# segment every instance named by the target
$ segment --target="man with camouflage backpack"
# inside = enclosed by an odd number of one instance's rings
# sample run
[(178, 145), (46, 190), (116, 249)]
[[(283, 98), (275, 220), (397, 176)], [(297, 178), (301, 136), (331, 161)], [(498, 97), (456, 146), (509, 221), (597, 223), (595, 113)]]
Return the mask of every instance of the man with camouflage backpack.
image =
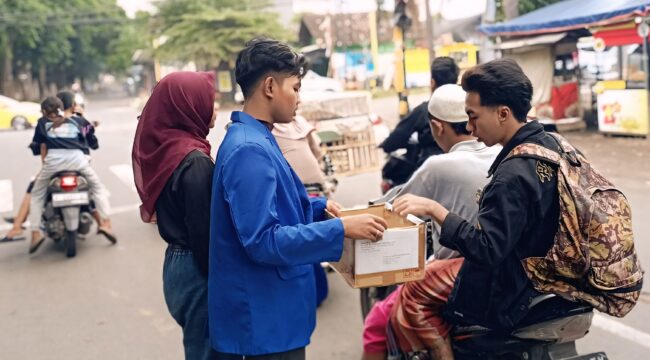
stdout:
[[(390, 315), (391, 328), (402, 352), (410, 352), (428, 349), (435, 358), (450, 358), (448, 335), (451, 325), (447, 321), (469, 325), (480, 325), (495, 329), (513, 329), (524, 319), (534, 298), (544, 292), (560, 294), (556, 308), (573, 307), (575, 301), (586, 302), (602, 311), (621, 316), (628, 312), (635, 303), (642, 280), (642, 274), (632, 243), (629, 209), (623, 196), (615, 191), (605, 191), (605, 196), (586, 199), (590, 190), (580, 176), (590, 181), (597, 178), (592, 169), (575, 169), (580, 161), (588, 165), (585, 159), (563, 139), (546, 133), (537, 121), (526, 122), (533, 91), (531, 82), (514, 60), (499, 59), (469, 69), (462, 77), (462, 87), (467, 92), (466, 111), (469, 115), (468, 130), (487, 145), (501, 144), (503, 148), (487, 174), (492, 178), (480, 196), (478, 224), (474, 225), (447, 210), (435, 201), (407, 195), (397, 199), (393, 205), (394, 210), (403, 215), (429, 216), (441, 226), (440, 244), (461, 253), (465, 260), (456, 267), (445, 266), (446, 260), (437, 260), (427, 265), (425, 281), (406, 283)], [(596, 189), (606, 190), (613, 187), (604, 181), (596, 184)], [(589, 222), (585, 220), (593, 207), (600, 209)], [(620, 230), (620, 236), (607, 236)], [(623, 294), (611, 296), (614, 291)]]

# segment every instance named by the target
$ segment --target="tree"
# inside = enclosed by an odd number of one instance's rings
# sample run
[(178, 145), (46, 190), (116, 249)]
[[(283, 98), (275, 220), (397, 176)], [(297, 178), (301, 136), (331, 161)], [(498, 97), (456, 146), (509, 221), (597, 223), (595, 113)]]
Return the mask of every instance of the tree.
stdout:
[(564, 0), (518, 0), (518, 6), (519, 14), (522, 15), (527, 13), (549, 5), (559, 2)]
[(228, 61), (233, 59), (247, 41), (255, 37), (264, 36), (282, 39), (286, 39), (286, 34), (279, 22), (277, 15), (264, 11), (267, 5), (267, 1), (243, 0), (236, 1), (228, 0), (166, 0), (159, 5), (159, 16), (154, 27), (155, 32), (164, 40), (155, 52), (163, 60), (188, 62), (193, 61), (200, 67), (205, 69), (217, 67), (221, 61)]
[[(66, 86), (76, 79), (83, 81), (105, 71), (124, 71), (135, 49), (144, 42), (138, 40), (144, 32), (132, 31), (133, 24), (114, 0), (66, 0), (64, 7), (59, 0), (0, 0), (0, 92), (16, 94), (11, 88), (20, 85), (23, 89), (23, 97), (29, 96), (24, 87), (30, 85), (29, 77), (38, 79), (39, 91), (36, 97), (43, 96), (51, 84), (61, 87)], [(17, 75), (21, 76), (21, 81), (14, 81)]]

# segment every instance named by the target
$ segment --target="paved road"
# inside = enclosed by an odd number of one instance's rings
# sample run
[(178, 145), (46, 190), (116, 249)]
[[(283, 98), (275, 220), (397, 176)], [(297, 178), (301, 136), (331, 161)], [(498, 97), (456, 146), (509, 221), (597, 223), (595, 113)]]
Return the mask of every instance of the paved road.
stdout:
[[(136, 112), (128, 99), (96, 100), (89, 103), (88, 117), (103, 122), (98, 129), (101, 147), (93, 156), (93, 165), (111, 192), (114, 224), (120, 241), (115, 247), (100, 237), (91, 237), (79, 245), (77, 258), (68, 260), (53, 243), (46, 243), (34, 257), (27, 256), (28, 241), (0, 245), (0, 359), (182, 359), (181, 333), (167, 311), (162, 295), (161, 276), (164, 245), (154, 226), (141, 223), (136, 210), (137, 196), (132, 185), (130, 155)], [(632, 202), (637, 243), (644, 264), (650, 264), (650, 246), (646, 240), (650, 225), (647, 220), (650, 213), (650, 140), (609, 139), (595, 134), (570, 136), (604, 172), (622, 187)], [(330, 274), (331, 294), (318, 311), (318, 326), (308, 350), (310, 360), (360, 359), (362, 325), (357, 291), (350, 289), (334, 274)], [(613, 319), (599, 314), (590, 334), (578, 343), (581, 351), (606, 350), (612, 359), (646, 359), (650, 344), (650, 297), (644, 296), (634, 311), (625, 319)], [(7, 216), (17, 207), (29, 178), (39, 167), (38, 159), (31, 156), (26, 148), (31, 132), (1, 132), (0, 152), (4, 164), (0, 170), (0, 213)], [(347, 206), (362, 204), (378, 194), (379, 174), (375, 172), (342, 179), (335, 198)], [(373, 110), (394, 123), (397, 102), (394, 98), (373, 101)], [(216, 146), (222, 137), (227, 114), (221, 112), (217, 127), (209, 138)], [(427, 96), (422, 95), (412, 101), (416, 104)], [(0, 224), (0, 233), (7, 230)]]

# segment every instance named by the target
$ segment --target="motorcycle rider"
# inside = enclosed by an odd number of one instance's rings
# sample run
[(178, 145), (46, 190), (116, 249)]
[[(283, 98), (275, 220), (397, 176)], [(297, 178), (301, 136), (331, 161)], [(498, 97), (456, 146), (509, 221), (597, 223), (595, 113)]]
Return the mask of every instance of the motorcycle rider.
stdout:
[[(88, 146), (82, 150), (87, 156), (90, 161), (90, 149), (94, 150), (98, 150), (98, 141), (94, 133), (97, 122), (90, 123), (83, 116), (83, 107), (77, 103), (77, 96), (69, 91), (62, 91), (56, 94), (63, 104), (65, 117), (71, 117), (75, 116), (75, 121), (81, 125), (85, 129), (85, 139)], [(0, 243), (26, 239), (23, 235), (23, 223), (26, 221), (30, 211), (31, 194), (34, 184), (35, 176), (30, 182), (25, 193), (18, 212), (15, 217), (4, 218), (13, 225), (9, 232), (0, 241)], [(98, 225), (101, 224), (101, 218), (97, 210), (93, 208), (92, 214)], [(116, 243), (116, 239), (112, 234), (99, 231), (104, 234), (110, 242)], [(29, 145), (34, 148), (35, 156), (40, 152), (40, 146)]]
[[(478, 205), (475, 194), (485, 186), (488, 180), (485, 175), (500, 150), (500, 146), (488, 147), (479, 141), (466, 130), (468, 117), (465, 111), (465, 93), (459, 85), (448, 84), (435, 89), (428, 103), (428, 113), (430, 128), (430, 134), (446, 153), (428, 158), (401, 190), (400, 194), (410, 194), (430, 199), (437, 199), (445, 206), (455, 211), (471, 222), (475, 222), (478, 214)], [(401, 289), (398, 288), (384, 300), (375, 304), (366, 318), (364, 326), (364, 360), (379, 359), (386, 359), (386, 329), (389, 314)], [(450, 259), (459, 257), (460, 253), (439, 245), (440, 234), (434, 231), (434, 259)]]
[[(467, 129), (488, 147), (499, 143), (503, 148), (492, 165), (488, 173), (491, 179), (482, 192), (479, 208), (478, 225), (474, 225), (436, 201), (407, 194), (394, 202), (394, 211), (402, 215), (430, 216), (441, 228), (440, 244), (461, 253), (465, 260), (436, 260), (427, 265), (424, 280), (404, 285), (390, 315), (391, 328), (402, 352), (427, 349), (438, 358), (453, 358), (448, 334), (451, 328), (450, 320), (456, 323), (479, 325), (494, 329), (514, 329), (528, 313), (532, 300), (539, 295), (528, 279), (521, 263), (523, 258), (545, 256), (552, 245), (558, 228), (559, 200), (556, 165), (533, 158), (516, 157), (503, 161), (513, 148), (522, 143), (535, 143), (557, 152), (558, 145), (537, 121), (527, 122), (526, 116), (531, 107), (532, 85), (517, 63), (510, 59), (498, 59), (469, 69), (462, 77), (462, 87), (467, 92), (466, 111), (469, 116)], [(570, 307), (574, 304), (564, 300), (557, 307)]]
[(102, 220), (98, 225), (98, 231), (109, 238), (114, 237), (108, 215), (110, 208), (107, 191), (90, 165), (84, 152), (88, 147), (85, 138), (88, 128), (72, 117), (66, 117), (63, 110), (64, 106), (61, 100), (56, 97), (48, 97), (40, 104), (43, 115), (37, 124), (31, 146), (35, 154), (41, 153), (42, 167), (35, 180), (32, 195), (29, 218), (31, 223), (32, 237), (29, 253), (34, 253), (44, 241), (45, 238), (40, 229), (40, 222), (47, 193), (47, 186), (52, 176), (61, 171), (78, 171), (87, 180), (90, 187), (90, 193)]
[[(428, 107), (428, 100), (415, 107), (411, 113), (400, 121), (388, 137), (379, 145), (387, 154), (400, 149), (408, 149), (405, 157), (411, 165), (409, 170), (405, 168), (399, 169), (402, 165), (388, 163), (382, 170), (383, 177), (396, 181), (394, 185), (398, 185), (405, 182), (411, 175), (429, 156), (444, 153), (441, 148), (432, 137), (429, 126)], [(431, 81), (430, 85), (432, 93), (439, 87), (448, 84), (456, 84), (458, 80), (459, 68), (453, 59), (449, 57), (438, 57), (431, 63)], [(417, 144), (411, 144), (410, 140), (415, 132), (417, 136)]]

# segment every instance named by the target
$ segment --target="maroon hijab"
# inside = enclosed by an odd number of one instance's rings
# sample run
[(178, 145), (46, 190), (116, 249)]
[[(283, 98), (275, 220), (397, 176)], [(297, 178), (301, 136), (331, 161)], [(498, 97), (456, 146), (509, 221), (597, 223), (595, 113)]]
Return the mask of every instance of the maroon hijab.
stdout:
[(141, 114), (135, 136), (132, 153), (132, 159), (135, 183), (142, 203), (140, 208), (143, 221), (150, 222), (155, 212), (155, 204), (169, 178), (184, 158), (193, 150), (198, 150), (209, 156), (211, 147), (206, 138), (209, 132), (209, 125), (214, 111), (215, 91), (215, 75), (207, 72), (175, 72), (164, 77), (155, 87)]

